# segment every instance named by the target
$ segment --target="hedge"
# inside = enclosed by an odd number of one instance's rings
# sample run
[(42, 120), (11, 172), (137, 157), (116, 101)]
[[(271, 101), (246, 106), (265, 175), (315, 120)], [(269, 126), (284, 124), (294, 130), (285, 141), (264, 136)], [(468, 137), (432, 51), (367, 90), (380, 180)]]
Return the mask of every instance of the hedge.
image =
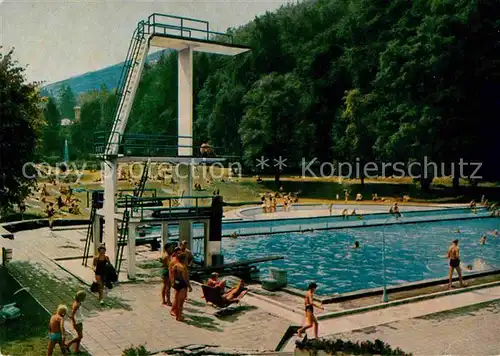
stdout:
[(392, 349), (389, 345), (378, 339), (373, 342), (371, 341), (354, 342), (348, 341), (344, 341), (340, 339), (335, 340), (317, 339), (306, 339), (296, 341), (296, 346), (298, 349), (316, 352), (321, 350), (329, 354), (335, 355), (337, 353), (341, 353), (355, 355), (383, 355), (406, 356), (411, 356), (412, 354), (404, 352), (400, 348)]

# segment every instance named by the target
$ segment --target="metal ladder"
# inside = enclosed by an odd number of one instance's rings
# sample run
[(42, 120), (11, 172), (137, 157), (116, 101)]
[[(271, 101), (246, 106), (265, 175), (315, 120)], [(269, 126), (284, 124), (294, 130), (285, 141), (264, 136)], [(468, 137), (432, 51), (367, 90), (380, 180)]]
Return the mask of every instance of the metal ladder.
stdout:
[(144, 32), (147, 25), (144, 21), (139, 22), (131, 40), (125, 61), (123, 66), (117, 91), (119, 100), (115, 109), (113, 125), (105, 148), (103, 153), (107, 156), (114, 156), (118, 154), (122, 136), (124, 132), (133, 103), (136, 91), (139, 84), (141, 75), (149, 49), (149, 36)]
[(149, 160), (145, 162), (141, 177), (141, 178), (137, 187), (135, 188), (133, 193), (134, 197), (141, 198), (143, 194), (146, 184), (148, 177), (148, 175), (151, 161), (149, 158)]
[(90, 219), (87, 231), (84, 249), (83, 259), (82, 261), (82, 265), (87, 266), (88, 264), (88, 260), (90, 253), (90, 249), (94, 238), (93, 233), (94, 228), (93, 230), (94, 221), (96, 217), (97, 209), (97, 205), (99, 197), (98, 193), (96, 195), (92, 197), (92, 202), (90, 214)]
[(122, 220), (118, 234), (117, 244), (118, 249), (116, 257), (115, 266), (116, 271), (119, 276), (121, 265), (123, 258), (124, 248), (127, 244), (128, 240), (128, 228), (130, 216), (130, 212), (128, 208), (126, 208), (123, 215)]
[(133, 196), (140, 199), (138, 201), (132, 200), (131, 205), (129, 206), (125, 206), (125, 208), (120, 226), (118, 233), (118, 237), (117, 241), (118, 249), (115, 264), (115, 268), (118, 274), (119, 274), (123, 258), (124, 248), (128, 242), (128, 228), (130, 217), (131, 211), (140, 200), (142, 198), (148, 177), (148, 173), (150, 164), (150, 159), (144, 163), (144, 169), (142, 173), (140, 181), (136, 189), (134, 189)]

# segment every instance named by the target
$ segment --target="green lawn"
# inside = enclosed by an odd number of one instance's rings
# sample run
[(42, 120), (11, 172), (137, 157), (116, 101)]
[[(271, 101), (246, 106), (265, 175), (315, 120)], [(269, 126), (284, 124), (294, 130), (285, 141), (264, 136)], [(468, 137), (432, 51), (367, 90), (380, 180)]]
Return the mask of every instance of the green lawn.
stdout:
[[(6, 304), (14, 302), (18, 303), (23, 314), (22, 318), (8, 322), (4, 325), (0, 326), (0, 349), (3, 354), (15, 356), (46, 356), (47, 348), (48, 343), (47, 334), (48, 323), (50, 316), (26, 291), (22, 291), (14, 296), (12, 295), (20, 288), (16, 281), (8, 274), (6, 269), (0, 267), (0, 305)], [(57, 347), (54, 355), (58, 356), (62, 354)], [(81, 353), (81, 355), (89, 355), (86, 353)]]

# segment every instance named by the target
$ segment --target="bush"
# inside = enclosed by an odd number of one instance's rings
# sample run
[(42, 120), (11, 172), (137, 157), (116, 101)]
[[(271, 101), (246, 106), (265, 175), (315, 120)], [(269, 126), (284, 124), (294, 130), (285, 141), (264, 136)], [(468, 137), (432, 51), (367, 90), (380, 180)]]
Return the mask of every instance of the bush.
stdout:
[(133, 346), (124, 350), (122, 354), (122, 356), (148, 356), (152, 354), (142, 345), (141, 346), (135, 347)]
[(26, 213), (22, 214), (18, 212), (12, 212), (0, 217), (0, 223), (14, 222), (23, 220), (42, 219), (46, 218), (46, 215), (35, 213)]
[(329, 354), (335, 354), (340, 352), (355, 355), (383, 355), (406, 356), (411, 356), (411, 354), (405, 352), (398, 348), (393, 349), (387, 344), (380, 340), (358, 342), (344, 341), (340, 339), (334, 340), (313, 339), (313, 340), (304, 339), (304, 340), (296, 342), (296, 348), (304, 350), (309, 350), (315, 352), (322, 350)]

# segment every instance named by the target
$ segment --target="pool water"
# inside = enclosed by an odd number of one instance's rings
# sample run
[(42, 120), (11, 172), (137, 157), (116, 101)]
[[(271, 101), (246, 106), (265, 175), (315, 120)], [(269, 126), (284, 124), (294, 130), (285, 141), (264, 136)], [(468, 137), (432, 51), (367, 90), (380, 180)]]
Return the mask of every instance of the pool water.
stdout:
[[(316, 231), (312, 232), (249, 236), (236, 239), (223, 239), (222, 245), (225, 262), (257, 258), (273, 255), (285, 256), (284, 260), (274, 261), (261, 265), (261, 273), (266, 274), (270, 265), (288, 270), (288, 284), (304, 290), (310, 281), (315, 281), (319, 285), (318, 294), (327, 295), (383, 286), (382, 250), (383, 244), (383, 227), (374, 227)], [(500, 218), (486, 218), (484, 219), (458, 220), (427, 223), (387, 225), (385, 229), (386, 255), (386, 276), (387, 286), (446, 276), (448, 272), (448, 261), (444, 256), (452, 240), (458, 238), (462, 263), (474, 265), (474, 272), (500, 268), (500, 237), (488, 236), (486, 245), (479, 245), (480, 236), (489, 231), (500, 230)], [(356, 240), (361, 244), (359, 249), (350, 249)]]

